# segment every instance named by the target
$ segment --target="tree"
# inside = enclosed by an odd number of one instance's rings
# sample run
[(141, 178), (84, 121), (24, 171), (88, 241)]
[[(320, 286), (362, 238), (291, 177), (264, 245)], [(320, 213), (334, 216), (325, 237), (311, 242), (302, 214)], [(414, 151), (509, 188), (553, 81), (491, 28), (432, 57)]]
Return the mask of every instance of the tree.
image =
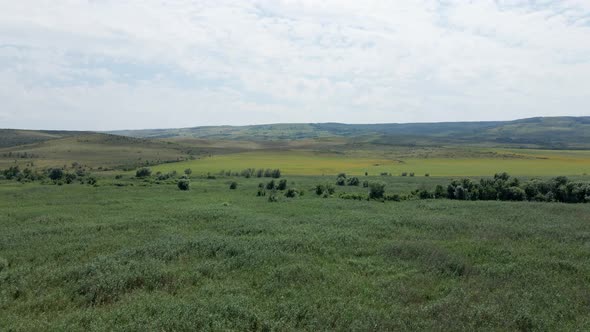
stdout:
[(233, 190), (237, 189), (238, 185), (238, 183), (234, 181), (230, 183), (230, 185), (229, 189)]
[(183, 191), (186, 191), (190, 189), (190, 181), (187, 179), (183, 179), (185, 178), (181, 179), (180, 179), (177, 184), (178, 188)]
[(152, 172), (150, 168), (145, 167), (138, 169), (136, 172), (136, 177), (141, 178), (143, 178), (151, 176)]

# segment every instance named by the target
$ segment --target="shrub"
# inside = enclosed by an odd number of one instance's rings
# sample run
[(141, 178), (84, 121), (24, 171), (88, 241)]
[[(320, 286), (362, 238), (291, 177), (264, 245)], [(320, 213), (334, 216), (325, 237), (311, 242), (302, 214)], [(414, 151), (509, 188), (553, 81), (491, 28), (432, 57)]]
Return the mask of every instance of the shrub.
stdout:
[(346, 184), (346, 178), (341, 176), (338, 176), (336, 183), (337, 185), (341, 186), (345, 186)]
[(429, 192), (429, 191), (425, 189), (422, 189), (418, 191), (418, 197), (421, 199), (428, 199), (433, 198), (434, 195)]
[(384, 197), (385, 200), (390, 201), (394, 201), (398, 202), (401, 201), (401, 196), (398, 194), (386, 194)]
[(272, 180), (271, 181), (267, 183), (266, 188), (266, 189), (271, 190), (275, 189), (276, 187), (275, 182), (276, 181)]
[(192, 173), (192, 169), (188, 168), (184, 170), (184, 174), (189, 175), (193, 174)]
[(285, 197), (292, 198), (298, 197), (299, 193), (296, 189), (292, 188), (289, 188), (285, 193)]
[(259, 188), (257, 194), (258, 197), (266, 196), (266, 192), (263, 188)]
[(9, 180), (16, 178), (20, 173), (20, 171), (18, 166), (11, 166), (11, 167), (3, 171), (2, 172), (5, 178)]
[(280, 180), (278, 184), (277, 189), (283, 191), (281, 190), (285, 190), (287, 187), (287, 180), (285, 179), (281, 179), (283, 180)]
[(280, 178), (281, 176), (281, 171), (279, 169), (275, 169), (271, 171), (271, 177), (274, 178)]
[(86, 183), (90, 185), (96, 185), (97, 183), (97, 179), (93, 176), (88, 176), (86, 180)]
[(363, 173), (366, 175), (364, 176), (368, 176), (368, 172)]
[(363, 188), (368, 188), (369, 184), (369, 181), (363, 181), (363, 185), (362, 183)]
[(508, 194), (506, 198), (509, 200), (518, 201), (522, 201), (526, 199), (526, 194), (525, 192), (522, 188), (518, 187), (509, 187), (507, 192)]
[(324, 193), (326, 188), (325, 187), (325, 186), (321, 184), (317, 184), (315, 188), (315, 192), (318, 196), (323, 194)]
[(405, 177), (409, 174), (406, 172), (402, 172), (401, 176), (404, 177)]
[(385, 189), (385, 184), (377, 182), (373, 182), (369, 184), (369, 199), (381, 199), (384, 197)]
[(438, 199), (447, 197), (446, 196), (446, 192), (443, 186), (441, 185), (437, 185), (435, 189), (434, 196), (434, 198), (438, 198)]
[(430, 177), (430, 175), (431, 174), (427, 173), (426, 172), (425, 177)]
[(334, 186), (330, 184), (323, 185), (321, 184), (317, 184), (315, 188), (315, 192), (318, 196), (321, 195), (325, 197), (327, 197), (333, 194), (334, 194), (335, 190)]
[(186, 191), (190, 189), (190, 181), (187, 179), (180, 179), (177, 184), (178, 188), (183, 191)]
[(56, 181), (60, 180), (64, 177), (64, 173), (62, 169), (57, 168), (53, 168), (49, 170), (48, 175), (48, 176), (51, 180)]
[(365, 200), (368, 198), (364, 195), (359, 193), (343, 193), (338, 196), (343, 199), (354, 200)]
[(238, 183), (234, 181), (230, 183), (229, 189), (233, 190), (237, 189), (238, 185)]
[(325, 191), (327, 193), (330, 195), (334, 194), (335, 192), (335, 187), (333, 185), (329, 184), (327, 184), (325, 188), (326, 188)]
[(136, 177), (139, 178), (143, 178), (151, 176), (152, 172), (150, 168), (149, 168), (143, 167), (145, 168), (141, 168), (136, 171)]
[(412, 171), (409, 175), (411, 176), (409, 177), (414, 177), (415, 175), (414, 171), (413, 173)]
[(360, 184), (360, 180), (356, 177), (352, 177), (352, 178), (347, 179), (347, 184), (350, 186), (358, 186)]
[(67, 184), (71, 184), (76, 179), (76, 175), (73, 173), (65, 173), (64, 179)]
[(269, 194), (268, 198), (268, 202), (278, 202), (278, 198), (275, 190), (274, 190)]

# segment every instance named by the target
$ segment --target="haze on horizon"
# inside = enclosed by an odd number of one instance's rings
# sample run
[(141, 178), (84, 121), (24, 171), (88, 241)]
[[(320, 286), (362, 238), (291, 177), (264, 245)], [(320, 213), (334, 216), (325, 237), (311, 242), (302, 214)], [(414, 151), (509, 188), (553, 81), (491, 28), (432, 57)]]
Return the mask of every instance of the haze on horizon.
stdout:
[(0, 2), (0, 128), (99, 130), (162, 128), (295, 122), (390, 123), (507, 120), (537, 116), (590, 115), (590, 2), (582, 0), (544, 1), (499, 0), (495, 1), (374, 1), (332, 0), (166, 1), (40, 1), (25, 0)]

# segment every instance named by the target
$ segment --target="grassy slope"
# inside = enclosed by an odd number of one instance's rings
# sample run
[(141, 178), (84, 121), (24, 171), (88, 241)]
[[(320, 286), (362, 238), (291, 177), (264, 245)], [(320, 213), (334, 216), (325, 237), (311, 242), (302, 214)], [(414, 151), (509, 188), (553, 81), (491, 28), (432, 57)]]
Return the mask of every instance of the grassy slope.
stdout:
[[(229, 179), (193, 180), (191, 192), (179, 192), (174, 185), (120, 187), (54, 186), (24, 185), (2, 182), (0, 190), (0, 330), (30, 331), (35, 330), (234, 330), (270, 328), (276, 330), (589, 330), (590, 324), (588, 313), (590, 258), (587, 247), (590, 236), (590, 205), (580, 205), (492, 202), (416, 201), (397, 203), (362, 202), (318, 198), (309, 192), (300, 199), (270, 203), (254, 196), (259, 179), (239, 179), (238, 191), (227, 190)], [(438, 179), (389, 178), (391, 188), (410, 186)], [(323, 179), (307, 177), (293, 179), (297, 187), (308, 189)]]
[[(31, 161), (37, 167), (41, 167), (70, 165), (74, 161), (90, 167), (112, 167), (125, 165), (130, 166), (142, 164), (146, 161), (155, 162), (160, 162), (179, 159), (188, 157), (185, 149), (176, 144), (103, 134), (93, 133), (49, 140), (31, 144), (0, 149), (0, 168), (5, 168), (17, 164), (23, 167)], [(29, 156), (33, 154), (33, 158), (17, 158), (13, 156), (18, 153), (22, 154), (26, 152)], [(12, 158), (7, 154), (13, 153)]]
[(87, 132), (65, 131), (44, 131), (26, 130), (4, 129), (0, 129), (0, 148), (29, 144), (41, 142), (56, 139), (75, 136), (79, 135), (88, 134)]

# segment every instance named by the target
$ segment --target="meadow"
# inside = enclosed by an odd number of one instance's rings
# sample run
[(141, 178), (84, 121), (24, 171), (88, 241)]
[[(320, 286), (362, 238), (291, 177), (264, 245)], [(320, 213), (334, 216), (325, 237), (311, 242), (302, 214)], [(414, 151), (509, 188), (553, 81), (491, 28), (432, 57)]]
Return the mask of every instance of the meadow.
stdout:
[[(590, 330), (590, 204), (573, 203), (589, 201), (590, 150), (551, 150), (550, 146), (585, 147), (586, 130), (577, 130), (554, 141), (537, 132), (530, 137), (532, 123), (509, 127), (516, 141), (529, 137), (524, 146), (542, 146), (542, 150), (495, 144), (498, 131), (485, 122), (462, 132), (462, 140), (469, 140), (479, 127), (489, 131), (471, 145), (456, 144), (454, 129), (465, 124), (395, 126), (322, 124), (156, 130), (126, 133), (137, 138), (95, 133), (0, 130), (0, 171), (11, 167), (13, 172), (0, 172), (0, 331), (239, 331), (494, 330), (509, 331)], [(511, 180), (497, 192), (520, 193), (520, 201), (481, 200), (498, 184), (490, 178), (501, 171), (520, 177), (520, 185)], [(281, 179), (235, 176), (246, 168), (281, 169)], [(424, 138), (386, 136), (389, 131), (435, 130)], [(531, 195), (526, 181), (533, 179), (537, 190), (553, 183), (551, 194)], [(384, 184), (386, 196), (368, 201), (371, 184)], [(336, 185), (339, 172), (357, 178), (357, 185)], [(287, 191), (264, 189), (270, 181), (287, 180)], [(334, 188), (335, 193), (316, 195), (317, 185)], [(557, 203), (563, 193), (576, 198), (571, 204)], [(551, 180), (564, 174), (577, 185)], [(136, 177), (136, 173), (149, 166), (152, 175)], [(178, 182), (190, 182), (190, 190), (181, 191)], [(567, 119), (564, 129), (589, 125), (583, 121), (572, 127)], [(468, 177), (474, 186), (452, 180)], [(439, 189), (456, 196), (436, 196)], [(483, 177), (489, 185), (477, 187)], [(291, 188), (295, 198), (285, 197)]]
[(575, 175), (590, 174), (590, 151), (546, 151), (525, 150), (521, 151), (507, 150), (489, 150), (495, 154), (481, 154), (474, 156), (463, 155), (455, 157), (441, 154), (433, 157), (418, 157), (414, 155), (407, 156), (401, 153), (387, 158), (377, 152), (371, 151), (362, 156), (341, 154), (304, 151), (261, 151), (226, 154), (169, 164), (164, 164), (154, 167), (155, 171), (167, 172), (174, 171), (180, 172), (189, 167), (197, 174), (216, 173), (223, 170), (239, 171), (245, 168), (279, 168), (287, 175), (335, 175), (341, 172), (353, 175), (364, 175), (366, 171), (371, 175), (378, 175), (384, 173), (399, 175), (404, 172), (414, 172), (418, 177), (427, 174), (434, 176), (488, 176), (500, 171), (505, 171), (513, 175), (526, 176)]
[[(212, 180), (193, 175), (190, 191), (179, 191), (173, 180), (159, 184), (127, 175), (116, 180), (109, 176), (100, 177), (98, 187), (76, 184), (58, 186), (0, 180), (0, 331), (66, 330), (70, 331), (279, 330), (587, 330), (590, 326), (590, 204), (479, 201), (415, 200), (400, 202), (350, 201), (335, 197), (321, 198), (312, 192), (316, 184), (334, 182), (335, 176), (286, 176), (289, 186), (305, 190), (305, 195), (292, 199), (281, 196), (274, 204), (256, 194), (258, 183), (269, 179), (221, 177)], [(387, 182), (387, 191), (402, 193), (421, 186), (430, 188), (450, 178), (368, 177)], [(337, 193), (363, 188), (337, 187)], [(236, 190), (228, 189), (232, 181), (239, 183)]]

